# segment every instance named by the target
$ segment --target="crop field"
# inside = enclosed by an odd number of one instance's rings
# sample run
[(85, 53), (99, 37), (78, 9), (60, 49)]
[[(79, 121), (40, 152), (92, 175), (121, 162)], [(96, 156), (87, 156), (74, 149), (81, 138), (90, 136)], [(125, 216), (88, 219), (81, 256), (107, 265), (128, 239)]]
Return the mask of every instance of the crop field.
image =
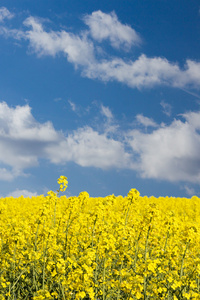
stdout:
[(0, 299), (19, 300), (31, 299), (35, 300), (52, 299), (118, 300), (127, 299), (131, 300), (140, 299), (200, 299), (200, 199), (194, 195), (191, 199), (186, 198), (160, 197), (141, 197), (136, 189), (131, 189), (125, 197), (110, 195), (106, 197), (93, 198), (86, 192), (82, 192), (78, 196), (70, 197), (62, 196), (61, 192), (65, 190), (68, 183), (66, 177), (62, 176), (58, 179), (59, 188), (57, 192), (50, 191), (47, 196), (39, 196), (30, 198), (18, 197), (0, 198)]

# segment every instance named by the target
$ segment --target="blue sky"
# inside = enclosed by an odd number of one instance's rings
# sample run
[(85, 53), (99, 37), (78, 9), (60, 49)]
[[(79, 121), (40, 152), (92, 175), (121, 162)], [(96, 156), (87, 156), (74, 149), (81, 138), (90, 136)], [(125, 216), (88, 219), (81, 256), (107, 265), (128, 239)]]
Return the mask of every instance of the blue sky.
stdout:
[(46, 193), (49, 189), (57, 190), (56, 180), (61, 175), (67, 176), (69, 183), (66, 195), (76, 195), (85, 190), (93, 197), (112, 194), (125, 196), (132, 187), (138, 189), (142, 195), (189, 197), (195, 194), (200, 197), (200, 1), (172, 0), (114, 0), (106, 1), (89, 0), (85, 1), (71, 0), (26, 1), (1, 0), (0, 13), (0, 183), (1, 190), (0, 196), (28, 196)]

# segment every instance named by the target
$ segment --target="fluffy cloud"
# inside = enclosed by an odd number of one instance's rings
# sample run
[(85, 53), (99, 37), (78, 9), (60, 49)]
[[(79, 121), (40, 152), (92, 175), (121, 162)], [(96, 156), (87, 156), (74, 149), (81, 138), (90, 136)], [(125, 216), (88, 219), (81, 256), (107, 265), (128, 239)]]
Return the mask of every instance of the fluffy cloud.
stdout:
[[(51, 122), (40, 123), (35, 120), (28, 105), (13, 107), (9, 107), (4, 101), (0, 105), (0, 180), (11, 180), (18, 176), (24, 175), (25, 169), (39, 165), (39, 159), (45, 159), (54, 164), (63, 164), (71, 161), (83, 167), (94, 167), (104, 169), (114, 168), (131, 169), (137, 172), (141, 177), (148, 178), (160, 179), (174, 182), (177, 181), (196, 183), (200, 183), (200, 112), (189, 112), (181, 115), (179, 119), (176, 119), (169, 125), (162, 124), (158, 125), (151, 119), (142, 115), (136, 115), (135, 128), (127, 132), (118, 129), (112, 131), (113, 135), (106, 129), (107, 123), (103, 124), (100, 131), (88, 126), (75, 130), (66, 136), (62, 131), (56, 131)], [(102, 112), (106, 117), (106, 122), (116, 122), (109, 108), (101, 105)], [(144, 128), (149, 127), (148, 133)]]
[[(24, 174), (19, 170), (9, 168), (9, 166), (7, 166), (3, 168), (0, 168), (0, 180), (6, 181), (10, 181), (14, 179), (14, 178), (19, 176)], [(2, 161), (1, 158), (0, 161)]]
[(130, 161), (130, 154), (126, 153), (124, 149), (124, 145), (119, 141), (107, 137), (106, 133), (99, 134), (99, 132), (88, 126), (87, 127), (81, 128), (75, 131), (71, 134), (62, 142), (59, 145), (55, 144), (47, 149), (47, 153), (53, 163), (61, 163), (63, 160), (68, 161), (73, 161), (79, 165), (85, 167), (95, 167), (99, 168), (106, 169), (113, 167), (118, 168), (125, 168), (129, 165)]
[(94, 50), (93, 43), (87, 39), (86, 35), (79, 36), (65, 31), (57, 32), (53, 31), (47, 32), (44, 30), (42, 25), (38, 19), (30, 17), (25, 20), (24, 24), (31, 27), (32, 30), (26, 31), (26, 39), (29, 39), (31, 49), (39, 55), (49, 55), (54, 56), (60, 52), (62, 52), (67, 55), (68, 61), (76, 65), (82, 66), (89, 65), (94, 59), (93, 54)]
[[(99, 47), (96, 43), (96, 39), (101, 42), (106, 39), (110, 40), (111, 44), (117, 48), (124, 44), (128, 46), (134, 45), (139, 38), (132, 28), (119, 22), (115, 14), (106, 14), (100, 11), (98, 11), (84, 17), (84, 20), (89, 27), (89, 35), (87, 30), (82, 31), (80, 35), (65, 31), (47, 31), (39, 19), (32, 17), (27, 18), (23, 24), (31, 29), (23, 31), (14, 29), (9, 29), (5, 27), (0, 27), (0, 34), (17, 39), (26, 39), (29, 43), (29, 48), (39, 56), (46, 55), (54, 56), (58, 54), (64, 54), (69, 62), (76, 67), (80, 67), (82, 71), (82, 75), (92, 79), (98, 79), (104, 81), (116, 81), (127, 85), (132, 88), (139, 88), (147, 87), (149, 88), (160, 85), (164, 85), (181, 88), (200, 88), (200, 62), (187, 59), (184, 68), (180, 68), (177, 63), (169, 62), (166, 58), (156, 57), (148, 57), (143, 53), (135, 60), (125, 60), (120, 57), (111, 58), (113, 57), (106, 58), (106, 54), (103, 50), (104, 56), (102, 57), (98, 51)], [(93, 40), (89, 37), (91, 35)]]
[(9, 107), (5, 102), (1, 102), (0, 105), (0, 165), (4, 165), (3, 166), (0, 178), (2, 179), (9, 180), (13, 179), (13, 178), (23, 174), (23, 170), (29, 167), (37, 165), (39, 157), (45, 157), (45, 147), (54, 142), (58, 142), (60, 138), (59, 133), (56, 132), (50, 122), (47, 122), (43, 124), (38, 123), (33, 117), (31, 113), (31, 109), (28, 105), (24, 106), (18, 106), (14, 108)]
[[(194, 87), (200, 87), (200, 63), (195, 61), (187, 60), (184, 69), (181, 70), (178, 65), (174, 63), (170, 63), (167, 59), (158, 57), (150, 58), (143, 54), (136, 61), (125, 61), (120, 58), (97, 60), (95, 54), (95, 46), (93, 41), (89, 40), (86, 33), (82, 32), (81, 36), (76, 35), (63, 31), (59, 32), (51, 31), (49, 32), (45, 31), (40, 21), (30, 16), (24, 23), (26, 26), (30, 26), (31, 30), (26, 31), (25, 38), (29, 40), (31, 49), (39, 55), (50, 55), (54, 56), (61, 52), (67, 55), (67, 60), (77, 66), (82, 66), (83, 75), (90, 78), (96, 78), (105, 81), (111, 81), (115, 80), (128, 85), (133, 88), (151, 87), (157, 85), (167, 85), (175, 87), (183, 87), (192, 85)], [(22, 33), (18, 33), (17, 37), (22, 36)]]
[(89, 40), (86, 33), (80, 36), (64, 31), (59, 32), (51, 31), (49, 32), (45, 31), (41, 23), (37, 19), (30, 17), (23, 23), (27, 26), (31, 26), (31, 30), (26, 31), (26, 39), (29, 40), (31, 49), (39, 55), (50, 55), (54, 56), (59, 53), (62, 52), (67, 55), (67, 60), (77, 66), (81, 66), (83, 75), (92, 79), (96, 78), (105, 81), (117, 81), (125, 84), (133, 88), (152, 87), (158, 85), (165, 85), (182, 88), (183, 87), (190, 86), (199, 88), (200, 84), (200, 62), (196, 62), (191, 60), (187, 60), (184, 69), (180, 69), (178, 64), (169, 62), (167, 59), (158, 57), (150, 58), (143, 54), (139, 58), (134, 61), (124, 61), (123, 59), (119, 58), (97, 60), (95, 53), (95, 45), (93, 41)]
[(16, 40), (20, 40), (19, 41), (23, 39), (26, 39), (26, 35), (23, 31), (15, 29), (10, 29), (4, 26), (0, 26), (0, 35), (1, 35), (7, 38), (12, 38)]
[(133, 45), (138, 45), (141, 41), (141, 39), (134, 29), (127, 25), (124, 25), (120, 22), (119, 22), (117, 17), (115, 13), (113, 12), (109, 14), (103, 13), (101, 10), (93, 12), (91, 15), (86, 15), (84, 19), (85, 23), (89, 26), (90, 33), (93, 39), (97, 40), (98, 42), (102, 42), (103, 40), (108, 39), (113, 47), (116, 48), (124, 47), (128, 49)]
[(107, 137), (106, 133), (100, 133), (90, 127), (86, 127), (78, 129), (71, 134), (66, 136), (61, 132), (55, 130), (51, 122), (47, 122), (42, 124), (35, 120), (31, 113), (31, 109), (28, 105), (22, 106), (18, 106), (14, 108), (8, 106), (5, 102), (0, 102), (0, 166), (4, 166), (0, 170), (0, 180), (11, 180), (16, 177), (22, 175), (25, 169), (32, 167), (37, 166), (39, 159), (47, 159), (52, 163), (61, 164), (72, 161), (82, 166), (91, 166), (104, 169), (114, 167), (121, 168), (127, 166), (131, 156), (125, 152), (123, 144), (119, 141)]
[(146, 55), (142, 54), (137, 60), (133, 61), (126, 62), (120, 58), (117, 58), (109, 60), (104, 60), (95, 64), (91, 64), (84, 72), (85, 76), (92, 78), (96, 78), (100, 79), (104, 81), (117, 81), (125, 84), (132, 88), (153, 87), (153, 86), (164, 85), (181, 88), (187, 86), (191, 86), (195, 88), (200, 88), (200, 62), (193, 62), (189, 60), (186, 61), (185, 68), (181, 70), (177, 64), (170, 63), (167, 59), (162, 58), (158, 57), (152, 58), (148, 58)]
[(0, 10), (0, 22), (2, 22), (6, 19), (10, 19), (13, 18), (14, 15), (6, 8), (5, 7), (1, 7)]
[(175, 181), (184, 181), (196, 183), (200, 183), (200, 159), (199, 155), (200, 151), (200, 136), (199, 132), (200, 128), (200, 112), (190, 112), (183, 115), (184, 121), (179, 120), (175, 120), (168, 126), (163, 125), (149, 133), (144, 133), (138, 130), (134, 130), (129, 133), (129, 143), (137, 159), (136, 169), (143, 178), (153, 178), (166, 180), (174, 182)]
[(145, 127), (157, 127), (158, 125), (151, 119), (142, 115), (143, 114), (139, 114), (136, 116), (136, 120), (137, 122)]

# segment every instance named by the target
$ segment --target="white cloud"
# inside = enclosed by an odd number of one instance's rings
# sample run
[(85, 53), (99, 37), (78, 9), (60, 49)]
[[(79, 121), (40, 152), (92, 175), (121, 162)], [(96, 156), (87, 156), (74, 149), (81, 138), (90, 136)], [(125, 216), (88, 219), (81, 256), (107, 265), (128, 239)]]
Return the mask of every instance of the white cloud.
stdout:
[(41, 123), (37, 122), (32, 115), (30, 105), (18, 106), (14, 108), (9, 107), (5, 102), (0, 102), (0, 109), (0, 180), (11, 180), (18, 176), (25, 175), (24, 170), (31, 167), (37, 166), (39, 159), (48, 159), (51, 163), (62, 164), (72, 161), (82, 166), (91, 166), (103, 169), (117, 167), (121, 168), (127, 166), (131, 156), (125, 152), (123, 143), (119, 141), (112, 139), (107, 136), (106, 132), (101, 134), (90, 127), (79, 128), (66, 137), (63, 132), (55, 130), (51, 122)]
[(160, 105), (161, 105), (163, 109), (163, 113), (168, 116), (170, 117), (171, 116), (172, 106), (168, 103), (166, 103), (163, 99), (160, 103)]
[(23, 31), (15, 29), (10, 29), (4, 26), (0, 26), (0, 35), (1, 35), (7, 38), (12, 38), (16, 40), (20, 40), (19, 41), (23, 39), (26, 39), (26, 35)]
[[(180, 88), (200, 88), (200, 62), (187, 59), (184, 67), (181, 69), (177, 63), (169, 62), (166, 58), (156, 57), (148, 57), (143, 53), (135, 60), (126, 60), (119, 57), (111, 58), (107, 58), (105, 53), (102, 58), (94, 39), (90, 39), (87, 31), (82, 31), (80, 35), (71, 33), (66, 31), (49, 31), (45, 30), (43, 25), (39, 19), (33, 17), (29, 17), (24, 21), (24, 25), (30, 27), (30, 30), (22, 31), (14, 29), (9, 29), (5, 27), (0, 27), (0, 33), (7, 37), (11, 37), (17, 39), (24, 39), (29, 41), (29, 48), (39, 56), (46, 55), (55, 56), (59, 54), (64, 54), (67, 58), (68, 62), (72, 63), (76, 67), (81, 67), (83, 76), (93, 79), (98, 79), (104, 81), (116, 81), (126, 85), (132, 88), (142, 88), (146, 87), (151, 88), (159, 85), (163, 85)], [(96, 28), (102, 27), (107, 17), (110, 21), (109, 25), (105, 25), (110, 29), (106, 31), (105, 35), (100, 38), (99, 34), (92, 33), (92, 37), (96, 36), (96, 39), (112, 38), (112, 42), (118, 44), (124, 42), (133, 41), (125, 35), (123, 40), (121, 35), (113, 31), (113, 22), (117, 22), (116, 28), (123, 28), (122, 32), (127, 28), (132, 29), (118, 22), (116, 15), (105, 14), (99, 11), (85, 17), (85, 21), (89, 24), (91, 31), (96, 21), (101, 16), (101, 21)]]
[(53, 126), (49, 121), (43, 124), (37, 123), (31, 113), (31, 109), (29, 105), (21, 106), (17, 106), (14, 108), (9, 107), (5, 102), (0, 102), (0, 137), (5, 140), (6, 143), (9, 139), (24, 141), (31, 141), (35, 140), (45, 142), (43, 141), (48, 141), (48, 142), (56, 140), (57, 134), (55, 130), (54, 130)]
[(5, 181), (10, 181), (14, 179), (14, 178), (18, 176), (23, 175), (22, 172), (21, 172), (18, 170), (13, 169), (13, 170), (9, 168), (3, 167), (5, 168), (0, 168), (0, 180)]
[(8, 9), (4, 7), (0, 7), (0, 22), (2, 22), (6, 19), (10, 19), (14, 17), (14, 13), (13, 15)]
[(200, 112), (191, 112), (183, 115), (185, 122), (179, 120), (175, 120), (168, 126), (161, 126), (150, 133), (144, 133), (138, 130), (133, 130), (129, 135), (129, 143), (133, 151), (137, 157), (137, 163), (136, 168), (142, 177), (147, 178), (153, 178), (166, 180), (174, 182), (175, 181), (184, 181), (196, 183), (200, 183), (200, 136), (199, 132), (200, 126)]
[(146, 87), (150, 88), (154, 86), (165, 85), (174, 87), (178, 87), (191, 86), (196, 88), (200, 88), (200, 63), (198, 62), (186, 61), (185, 69), (181, 70), (178, 65), (179, 64), (171, 63), (166, 59), (158, 57), (152, 58), (148, 58), (146, 55), (142, 54), (137, 60), (133, 61), (126, 62), (120, 58), (110, 59), (112, 60), (104, 60), (88, 66), (85, 70), (83, 74), (90, 78), (96, 78), (100, 79), (104, 81), (117, 81), (125, 84), (133, 88), (139, 88)]
[(186, 185), (183, 187), (186, 192), (190, 197), (195, 195), (195, 189)]
[(24, 196), (25, 198), (28, 197), (26, 198), (30, 197), (30, 198), (38, 195), (37, 194), (36, 192), (32, 192), (25, 189), (21, 190), (18, 189), (8, 194), (6, 197), (12, 197), (17, 198), (21, 196)]
[(86, 15), (84, 19), (85, 23), (89, 26), (90, 33), (93, 39), (97, 40), (97, 41), (101, 42), (106, 39), (108, 39), (114, 48), (118, 48), (122, 47), (128, 49), (133, 45), (137, 45), (141, 43), (141, 39), (134, 29), (127, 25), (124, 25), (118, 21), (118, 19), (115, 13), (113, 12), (109, 14), (103, 13), (101, 10), (93, 12), (91, 15)]
[(48, 156), (51, 157), (51, 161), (54, 163), (59, 163), (63, 161), (73, 161), (79, 165), (85, 167), (95, 167), (104, 169), (113, 168), (128, 168), (130, 161), (130, 154), (125, 152), (123, 143), (119, 141), (107, 137), (106, 133), (101, 134), (97, 131), (88, 126), (83, 128), (76, 130), (71, 134), (59, 145), (53, 144), (55, 145), (47, 149)]
[(94, 60), (93, 55), (94, 50), (92, 42), (88, 40), (86, 35), (79, 36), (65, 31), (55, 32), (57, 31), (51, 31), (49, 32), (45, 31), (40, 21), (33, 17), (29, 17), (24, 21), (24, 25), (31, 27), (30, 31), (26, 31), (26, 39), (29, 40), (31, 49), (39, 55), (39, 56), (44, 55), (49, 55), (54, 56), (59, 53), (62, 52), (67, 55), (68, 61), (76, 65), (84, 66), (85, 65), (89, 65)]
[[(114, 168), (131, 169), (136, 171), (141, 177), (159, 179), (175, 182), (180, 181), (195, 183), (200, 183), (200, 112), (188, 112), (181, 115), (181, 119), (176, 119), (168, 126), (164, 124), (158, 125), (151, 119), (141, 115), (137, 115), (135, 126), (142, 125), (146, 127), (149, 126), (153, 129), (150, 133), (145, 132), (136, 128), (128, 132), (123, 132), (118, 126), (118, 130), (112, 131), (112, 137), (107, 129), (108, 123), (102, 124), (101, 130), (96, 130), (88, 126), (75, 130), (66, 136), (60, 131), (56, 131), (50, 122), (42, 123), (37, 122), (31, 113), (31, 109), (29, 105), (13, 107), (9, 107), (4, 101), (0, 105), (0, 180), (11, 180), (18, 176), (24, 176), (27, 168), (33, 167), (38, 165), (40, 159), (45, 159), (54, 164), (64, 164), (71, 161), (83, 167), (94, 167), (104, 169)], [(108, 120), (112, 117), (112, 122), (116, 122), (108, 107), (103, 111)]]
[[(178, 64), (170, 63), (167, 59), (158, 57), (150, 58), (143, 54), (136, 61), (125, 61), (120, 58), (98, 60), (95, 56), (95, 46), (93, 42), (89, 40), (86, 33), (82, 32), (81, 36), (63, 31), (58, 32), (54, 31), (49, 32), (45, 31), (40, 21), (30, 16), (24, 23), (26, 26), (30, 26), (31, 30), (25, 32), (25, 37), (30, 43), (30, 48), (39, 55), (48, 55), (55, 56), (56, 54), (63, 53), (67, 56), (68, 61), (72, 63), (76, 66), (81, 66), (83, 75), (90, 78), (96, 78), (105, 81), (111, 81), (115, 80), (125, 84), (133, 88), (152, 87), (158, 85), (165, 85), (182, 88), (187, 86), (200, 87), (200, 63), (195, 61), (187, 60), (184, 69), (179, 68)], [(22, 33), (18, 33), (17, 37), (22, 36)]]
[(190, 125), (193, 130), (200, 130), (200, 113), (189, 111), (191, 112), (184, 113), (186, 114), (182, 114), (180, 115), (184, 117), (184, 118)]
[[(101, 103), (100, 109), (100, 113), (105, 117), (105, 121), (103, 125), (104, 131), (104, 133), (108, 135), (110, 137), (114, 134), (116, 133), (119, 128), (119, 126), (115, 120), (114, 116), (113, 116), (112, 112), (109, 107), (107, 107), (102, 104)], [(101, 125), (102, 127), (102, 122)]]
[(138, 114), (136, 117), (137, 122), (142, 125), (146, 127), (157, 127), (158, 125), (151, 119), (142, 115), (143, 114)]
[(72, 110), (73, 111), (75, 112), (77, 110), (76, 105), (75, 103), (70, 100), (68, 100), (68, 104), (69, 103)]
[(52, 124), (49, 122), (42, 124), (38, 123), (33, 117), (31, 113), (31, 109), (28, 105), (22, 106), (18, 106), (14, 108), (9, 107), (5, 102), (1, 102), (0, 105), (0, 164), (4, 166), (1, 171), (0, 179), (11, 180), (16, 177), (23, 174), (23, 170), (29, 167), (36, 166), (38, 163), (38, 158), (45, 158), (46, 153), (45, 148), (52, 144), (60, 141), (62, 137), (61, 133), (55, 131)]
[(113, 120), (113, 116), (111, 111), (110, 108), (103, 105), (101, 105), (101, 110), (102, 116), (103, 114), (106, 118), (111, 120), (112, 118)]

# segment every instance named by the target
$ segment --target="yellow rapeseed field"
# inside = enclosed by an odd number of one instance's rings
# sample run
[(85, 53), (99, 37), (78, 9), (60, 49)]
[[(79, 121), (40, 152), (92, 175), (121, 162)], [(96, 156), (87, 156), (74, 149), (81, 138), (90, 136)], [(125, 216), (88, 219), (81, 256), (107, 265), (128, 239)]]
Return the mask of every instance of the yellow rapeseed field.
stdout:
[(61, 196), (60, 193), (66, 189), (68, 183), (66, 177), (62, 176), (58, 179), (59, 187), (57, 192), (50, 191), (47, 196), (39, 196), (30, 198), (18, 197), (0, 198), (0, 299), (20, 300), (31, 299), (35, 300), (52, 299), (89, 299), (94, 300), (131, 299), (200, 299), (200, 199), (194, 196), (190, 199), (185, 198), (141, 197), (136, 189), (131, 189), (126, 197), (110, 195), (104, 198), (91, 198), (87, 192), (82, 192), (76, 197)]

